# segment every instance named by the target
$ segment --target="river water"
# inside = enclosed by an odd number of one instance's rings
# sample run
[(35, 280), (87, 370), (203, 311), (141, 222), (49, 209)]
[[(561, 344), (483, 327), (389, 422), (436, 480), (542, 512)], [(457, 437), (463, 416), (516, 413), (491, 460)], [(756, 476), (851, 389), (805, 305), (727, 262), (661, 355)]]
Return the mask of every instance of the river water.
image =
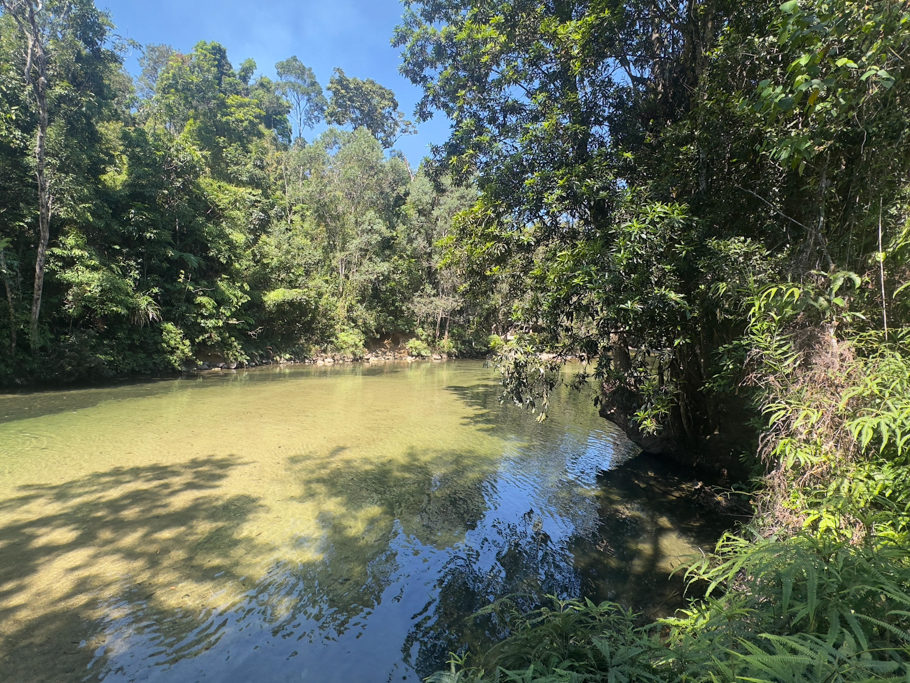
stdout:
[(598, 416), (588, 393), (558, 391), (547, 421), (499, 401), (494, 374), (477, 361), (321, 368), (294, 366), (80, 390), (0, 395), (0, 680), (11, 681), (285, 681), (414, 681), (445, 665), (448, 652), (482, 644), (505, 628), (502, 617), (474, 613), (508, 594), (519, 607), (532, 607), (548, 595), (618, 599), (647, 610), (679, 597), (666, 572), (716, 537), (717, 525), (705, 524), (696, 510), (650, 485), (645, 471), (603, 474), (636, 452), (618, 430)]

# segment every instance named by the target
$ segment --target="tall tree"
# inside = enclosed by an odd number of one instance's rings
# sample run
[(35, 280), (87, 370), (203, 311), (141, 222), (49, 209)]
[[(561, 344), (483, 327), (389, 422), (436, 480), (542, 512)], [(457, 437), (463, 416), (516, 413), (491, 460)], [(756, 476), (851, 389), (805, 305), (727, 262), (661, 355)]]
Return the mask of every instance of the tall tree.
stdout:
[(34, 147), (35, 175), (38, 197), (38, 240), (29, 330), (29, 338), (33, 352), (38, 347), (38, 325), (44, 282), (46, 258), (50, 232), (50, 223), (53, 207), (52, 187), (48, 177), (46, 163), (46, 144), (49, 119), (47, 94), (49, 78), (47, 48), (48, 34), (39, 24), (39, 15), (44, 9), (44, 0), (0, 0), (0, 5), (15, 21), (25, 40), (25, 51), (22, 71), (24, 79), (31, 90), (37, 116), (37, 125)]
[(144, 46), (139, 62), (141, 69), (137, 82), (139, 95), (145, 99), (149, 99), (154, 95), (158, 79), (170, 60), (179, 53), (169, 45), (161, 44), (151, 44)]
[(320, 121), (325, 114), (327, 103), (321, 87), (316, 79), (315, 75), (311, 68), (303, 64), (295, 55), (276, 64), (276, 71), (279, 78), (278, 91), (291, 102), (296, 125), (295, 132), (295, 138), (301, 138), (303, 129), (311, 127)]
[[(37, 197), (38, 238), (35, 260), (35, 273), (29, 327), (29, 337), (32, 350), (36, 351), (39, 344), (38, 324), (42, 304), (48, 248), (52, 220), (62, 193), (55, 185), (62, 176), (56, 173), (48, 157), (49, 130), (54, 118), (63, 119), (68, 112), (88, 116), (88, 110), (82, 105), (95, 94), (79, 88), (92, 88), (90, 73), (94, 66), (114, 60), (112, 54), (104, 49), (108, 23), (90, 0), (0, 0), (0, 7), (14, 21), (21, 39), (20, 65), (23, 82), (30, 92), (35, 118), (33, 155)], [(62, 95), (52, 102), (51, 93), (58, 85)]]
[(341, 68), (335, 68), (328, 89), (332, 94), (326, 114), (328, 122), (342, 125), (349, 124), (355, 128), (364, 127), (369, 130), (384, 148), (391, 148), (401, 136), (414, 132), (413, 124), (406, 120), (398, 108), (398, 102), (393, 92), (371, 79), (364, 80), (347, 76)]

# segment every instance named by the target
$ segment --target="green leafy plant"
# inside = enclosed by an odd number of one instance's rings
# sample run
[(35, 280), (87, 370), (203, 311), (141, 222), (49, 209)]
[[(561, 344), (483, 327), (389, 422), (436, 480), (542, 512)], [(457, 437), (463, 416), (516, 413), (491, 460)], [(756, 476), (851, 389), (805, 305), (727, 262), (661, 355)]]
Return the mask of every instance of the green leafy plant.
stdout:
[(337, 332), (332, 343), (332, 349), (339, 354), (356, 358), (361, 358), (365, 353), (365, 338), (362, 332), (356, 329), (350, 328), (343, 328)]
[(405, 346), (410, 356), (419, 357), (425, 357), (430, 356), (432, 352), (430, 346), (424, 340), (417, 338), (412, 338), (406, 342)]

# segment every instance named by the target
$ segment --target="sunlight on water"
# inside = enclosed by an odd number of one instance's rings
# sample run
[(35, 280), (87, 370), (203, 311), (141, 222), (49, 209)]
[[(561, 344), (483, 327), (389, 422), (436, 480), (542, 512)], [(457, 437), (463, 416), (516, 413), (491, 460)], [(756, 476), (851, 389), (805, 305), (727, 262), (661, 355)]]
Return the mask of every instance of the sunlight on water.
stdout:
[(447, 652), (495, 634), (496, 624), (469, 616), (505, 593), (520, 594), (529, 607), (545, 593), (602, 598), (666, 583), (665, 570), (705, 540), (698, 524), (652, 508), (635, 482), (606, 483), (600, 474), (635, 451), (622, 435), (597, 415), (589, 395), (560, 392), (545, 423), (511, 406), (501, 406), (491, 372), (476, 362), (333, 368), (276, 368), (108, 388), (0, 396), (0, 680), (417, 680), (445, 664)]

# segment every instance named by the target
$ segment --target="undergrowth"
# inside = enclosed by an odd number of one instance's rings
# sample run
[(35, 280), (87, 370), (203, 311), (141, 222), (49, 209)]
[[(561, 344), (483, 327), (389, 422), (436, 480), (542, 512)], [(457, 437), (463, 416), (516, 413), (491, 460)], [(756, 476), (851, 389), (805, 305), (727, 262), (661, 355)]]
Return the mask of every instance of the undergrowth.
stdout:
[(750, 350), (743, 381), (758, 388), (756, 409), (766, 423), (759, 448), (767, 472), (760, 484), (754, 519), (746, 526), (722, 538), (714, 553), (686, 568), (686, 578), (701, 596), (670, 617), (643, 626), (636, 616), (615, 604), (557, 600), (524, 617), (512, 635), (486, 652), (453, 657), (448, 671), (435, 674), (432, 681), (827, 681), (910, 680), (910, 375), (910, 327), (875, 331), (860, 311), (863, 279), (852, 273), (817, 274), (805, 283), (768, 288), (752, 296), (746, 340)]

